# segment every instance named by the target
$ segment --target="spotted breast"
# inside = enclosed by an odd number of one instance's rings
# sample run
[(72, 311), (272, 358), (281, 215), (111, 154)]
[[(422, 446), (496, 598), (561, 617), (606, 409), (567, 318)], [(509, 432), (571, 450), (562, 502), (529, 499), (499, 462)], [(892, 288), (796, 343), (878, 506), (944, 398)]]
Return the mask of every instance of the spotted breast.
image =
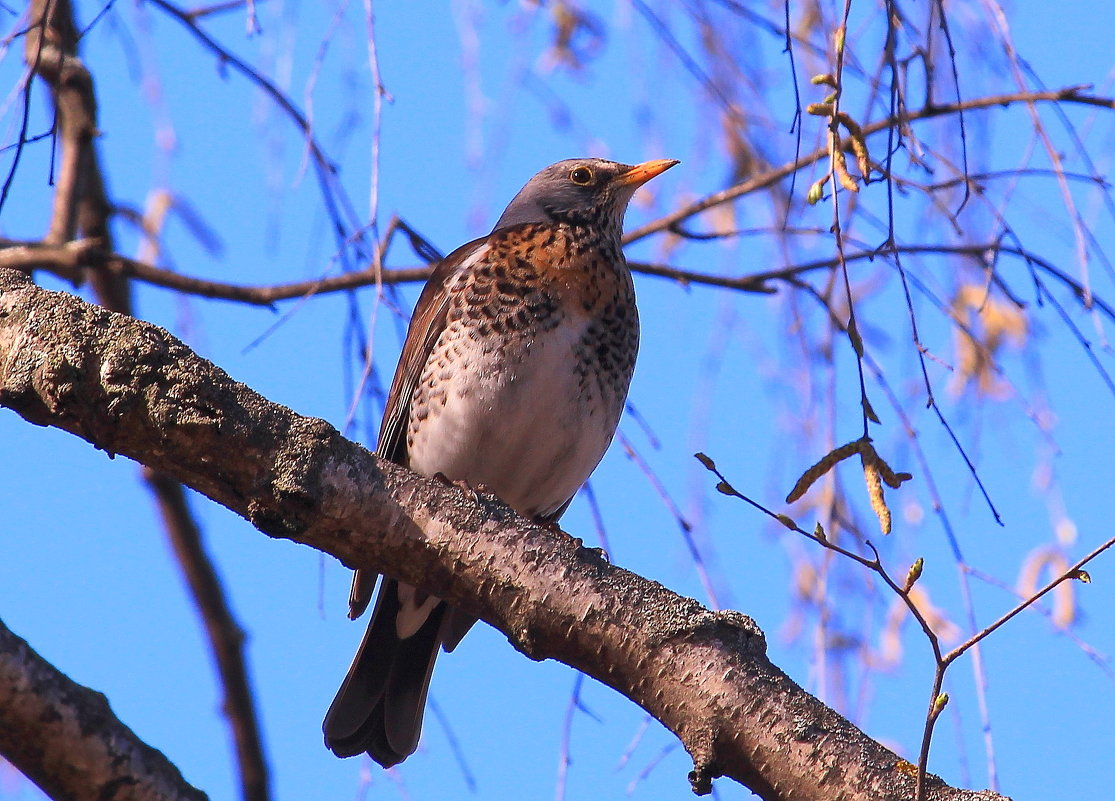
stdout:
[(446, 323), (415, 386), (407, 429), (407, 451), (411, 468), (428, 475), (439, 472), (450, 478), (485, 485), (523, 515), (539, 518), (551, 517), (567, 503), (602, 457), (613, 435), (624, 404), (638, 348), (638, 321), (632, 282), (617, 241), (589, 241), (591, 233), (572, 225), (532, 225), (495, 233), (468, 255), (448, 284)]

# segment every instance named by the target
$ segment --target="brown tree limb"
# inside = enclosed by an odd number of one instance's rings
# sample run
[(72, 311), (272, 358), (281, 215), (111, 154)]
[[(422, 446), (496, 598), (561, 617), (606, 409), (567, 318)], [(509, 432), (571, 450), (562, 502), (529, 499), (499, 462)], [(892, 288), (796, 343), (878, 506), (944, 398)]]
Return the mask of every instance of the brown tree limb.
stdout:
[(31, 21), (25, 41), (25, 60), (50, 87), (56, 113), (55, 130), (60, 152), (60, 165), (54, 178), (55, 188), (50, 226), (45, 240), (54, 244), (67, 242), (75, 236), (78, 224), (78, 203), (83, 194), (93, 156), (93, 140), (97, 133), (96, 120), (96, 105), (92, 89), (92, 77), (76, 53), (77, 33), (69, 0), (35, 0), (32, 6)]
[(52, 798), (73, 801), (205, 801), (206, 795), (186, 782), (176, 767), (160, 752), (147, 745), (114, 716), (104, 695), (75, 683), (44, 660), (0, 621), (0, 750), (9, 761)]
[[(158, 286), (198, 296), (266, 306), (283, 300), (347, 290), (380, 283), (399, 283), (425, 280), (429, 273), (428, 266), (378, 271), (375, 266), (330, 277), (275, 285), (247, 286), (186, 276), (114, 253), (107, 239), (107, 225), (82, 225), (86, 238), (74, 242), (54, 239), (53, 233), (41, 242), (5, 242), (0, 265), (20, 269), (47, 269), (75, 283), (83, 267), (97, 280), (121, 280), (133, 278)], [(897, 124), (985, 108), (1006, 107), (1016, 103), (1065, 102), (1115, 109), (1115, 99), (1082, 94), (1083, 87), (1069, 87), (1057, 90), (993, 95), (951, 104), (932, 104), (898, 118), (890, 117), (862, 126), (864, 137)], [(628, 244), (660, 231), (675, 230), (686, 220), (710, 208), (773, 185), (787, 176), (828, 156), (828, 149), (822, 148), (721, 191), (708, 195), (628, 233), (623, 240)], [(683, 283), (707, 285), (753, 292), (771, 292), (768, 282), (833, 264), (826, 259), (742, 276), (710, 275), (659, 264), (631, 262), (632, 271), (669, 278)], [(899, 249), (903, 252), (953, 252), (973, 254), (991, 247), (980, 245), (943, 246), (922, 245)], [(91, 206), (108, 209), (94, 155), (94, 169), (90, 170), (90, 184), (101, 188), (93, 194), (102, 199), (90, 202)], [(993, 247), (1028, 259), (1031, 255), (996, 243)], [(873, 250), (847, 255), (851, 260), (875, 257)], [(95, 120), (70, 127), (81, 132), (95, 126)], [(80, 103), (70, 102), (78, 108), (96, 107), (87, 97)], [(305, 121), (296, 113), (295, 118), (306, 132)], [(92, 91), (92, 81), (78, 83)], [(1054, 275), (1065, 284), (1064, 273)], [(173, 6), (160, 3), (161, 7), (174, 11)], [(1083, 287), (1071, 287), (1078, 296)], [(125, 310), (117, 304), (110, 305), (117, 310)], [(76, 74), (87, 74), (82, 66)]]
[[(343, 437), (330, 425), (268, 402), (155, 326), (93, 307), (71, 296), (39, 289), (20, 273), (0, 269), (0, 402), (32, 423), (62, 428), (111, 453), (120, 453), (169, 474), (245, 518), (269, 536), (295, 541), (332, 554), (349, 566), (384, 571), (486, 619), (532, 659), (554, 658), (592, 676), (635, 701), (678, 735), (694, 760), (692, 783), (698, 792), (708, 792), (712, 779), (723, 774), (744, 783), (764, 799), (910, 799), (914, 786), (912, 767), (805, 692), (766, 659), (763, 635), (746, 616), (735, 612), (715, 613), (658, 585), (609, 564), (565, 534), (527, 523), (490, 496), (474, 497), (381, 460)], [(932, 779), (930, 799), (999, 799), (999, 795), (958, 790)]]
[[(226, 300), (253, 305), (270, 306), (280, 301), (365, 287), (377, 284), (377, 272), (374, 267), (330, 277), (282, 284), (250, 286), (191, 277), (107, 251), (96, 240), (81, 240), (58, 246), (45, 243), (21, 242), (0, 240), (0, 266), (23, 271), (46, 270), (70, 281), (74, 272), (85, 266), (186, 294), (213, 299)], [(378, 282), (385, 284), (425, 281), (431, 271), (427, 266), (378, 271)]]
[[(374, 266), (358, 271), (312, 280), (280, 284), (250, 286), (196, 278), (105, 251), (96, 240), (78, 240), (61, 245), (0, 239), (0, 266), (27, 272), (44, 270), (72, 282), (85, 266), (140, 280), (149, 284), (200, 297), (238, 302), (253, 305), (270, 306), (280, 301), (380, 285), (424, 281), (430, 273), (430, 267), (411, 267), (376, 270)], [(1048, 275), (1067, 288), (1078, 301), (1084, 303), (1088, 293), (1079, 281), (1032, 251), (998, 242), (953, 245), (928, 243), (907, 244), (881, 250), (860, 250), (845, 254), (846, 263), (883, 258), (894, 252), (907, 255), (947, 255), (966, 256), (986, 266), (997, 254), (1015, 255)], [(772, 283), (791, 282), (802, 274), (836, 266), (835, 256), (737, 276), (701, 273), (669, 265), (644, 262), (628, 262), (634, 273), (669, 279), (685, 285), (711, 286), (746, 292), (769, 294), (776, 291)], [(1090, 303), (1115, 321), (1115, 307), (1098, 297), (1091, 296)]]
[[(110, 206), (106, 196), (95, 146), (95, 138), (99, 135), (93, 77), (77, 53), (78, 35), (70, 0), (34, 0), (30, 14), (31, 23), (25, 43), (25, 61), (49, 86), (56, 114), (55, 135), (61, 155), (60, 167), (56, 176), (52, 217), (45, 243), (63, 246), (80, 234), (86, 237), (107, 238)], [(126, 311), (130, 305), (128, 285), (123, 278), (102, 272), (95, 272), (90, 276), (104, 304), (118, 311)]]
[[(48, 83), (57, 116), (56, 133), (62, 153), (62, 165), (56, 181), (52, 222), (44, 243), (79, 259), (64, 271), (72, 281), (87, 275), (101, 306), (129, 315), (133, 312), (129, 276), (120, 271), (107, 271), (80, 257), (84, 248), (73, 240), (79, 235), (110, 252), (115, 251), (110, 225), (112, 206), (107, 196), (94, 139), (98, 135), (96, 98), (92, 75), (78, 56), (79, 37), (70, 0), (34, 0), (31, 12), (32, 22), (25, 49), (27, 64)], [(270, 798), (268, 769), (241, 645), (242, 634), (232, 615), (215, 571), (201, 543), (200, 532), (187, 507), (181, 485), (168, 477), (148, 468), (144, 475), (154, 494), (176, 554), (207, 632), (224, 695), (223, 710), (232, 732), (243, 801), (266, 801)]]

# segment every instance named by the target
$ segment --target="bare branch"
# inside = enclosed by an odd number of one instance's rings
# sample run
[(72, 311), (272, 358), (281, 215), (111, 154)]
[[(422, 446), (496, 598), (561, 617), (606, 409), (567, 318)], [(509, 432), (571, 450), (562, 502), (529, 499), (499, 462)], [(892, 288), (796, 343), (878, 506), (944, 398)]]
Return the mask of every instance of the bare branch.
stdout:
[(208, 796), (188, 784), (163, 754), (147, 745), (114, 716), (104, 696), (70, 680), (38, 655), (30, 646), (0, 622), (0, 750), (10, 762), (52, 798), (70, 801), (205, 801)]
[(952, 662), (1010, 620), (1035, 603), (1065, 581), (1080, 579), (1082, 568), (1103, 553), (1115, 545), (1115, 536), (1095, 548), (1088, 554), (1066, 569), (1039, 590), (1020, 601), (1017, 605), (991, 624), (975, 634), (944, 656), (943, 660), (946, 665)]
[[(46, 241), (64, 255), (81, 256), (82, 246), (71, 241), (79, 233), (111, 252), (114, 248), (110, 227), (112, 208), (107, 196), (93, 137), (97, 134), (95, 93), (92, 76), (77, 56), (79, 38), (70, 0), (36, 0), (32, 16), (38, 20), (27, 43), (27, 63), (48, 81), (57, 113), (63, 152), (63, 168), (55, 190), (54, 216)], [(261, 737), (240, 644), (242, 636), (230, 613), (214, 571), (200, 543), (200, 533), (189, 512), (181, 486), (165, 475), (149, 470), (145, 476), (156, 497), (181, 567), (205, 622), (226, 699), (224, 710), (232, 731), (244, 801), (269, 801), (269, 781)], [(132, 310), (129, 276), (74, 262), (64, 271), (72, 281), (81, 275), (78, 266), (85, 267), (101, 306), (130, 315)]]
[(243, 651), (244, 634), (231, 612), (220, 580), (203, 545), (201, 533), (188, 507), (182, 485), (166, 474), (145, 467), (143, 474), (156, 499), (169, 538), (206, 630), (224, 693), (223, 710), (233, 735), (243, 798), (247, 801), (266, 801), (269, 797), (269, 777), (249, 678)]
[(76, 54), (77, 34), (68, 0), (55, 2), (34, 2), (31, 23), (25, 42), (26, 63), (49, 84), (57, 113), (56, 130), (61, 152), (61, 166), (55, 178), (55, 193), (50, 228), (45, 240), (54, 244), (72, 240), (77, 228), (78, 203), (83, 193), (93, 159), (92, 144), (97, 131), (95, 102), (90, 74)]
[[(642, 706), (678, 735), (695, 761), (691, 781), (698, 792), (708, 792), (713, 778), (725, 774), (747, 785), (765, 799), (830, 799), (836, 786), (849, 798), (908, 800), (915, 782), (895, 755), (798, 687), (766, 658), (763, 636), (749, 619), (736, 612), (716, 613), (606, 562), (564, 534), (523, 521), (492, 497), (465, 493), (383, 461), (341, 437), (333, 427), (264, 400), (157, 327), (93, 307), (69, 295), (41, 290), (16, 271), (0, 271), (0, 403), (34, 423), (68, 430), (110, 453), (120, 453), (171, 475), (248, 519), (264, 533), (327, 551), (350, 566), (372, 568), (398, 577), (492, 623), (530, 658), (560, 660), (602, 681)], [(999, 798), (993, 794), (970, 794), (932, 779), (931, 799)]]
[[(0, 241), (0, 266), (27, 272), (42, 268), (70, 280), (84, 265), (116, 275), (137, 279), (153, 285), (196, 296), (264, 306), (270, 306), (279, 301), (349, 290), (377, 284), (377, 275), (375, 267), (320, 279), (265, 286), (247, 286), (191, 277), (117, 254), (104, 252), (95, 240), (79, 240), (63, 246), (6, 241)], [(378, 282), (385, 284), (423, 281), (430, 274), (428, 266), (383, 271)]]
[[(1031, 92), (1020, 92), (986, 96), (952, 104), (928, 105), (917, 111), (887, 117), (862, 126), (862, 135), (867, 136), (908, 122), (945, 116), (969, 110), (1010, 106), (1015, 104), (1044, 102), (1057, 103), (1076, 103), (1104, 108), (1115, 109), (1115, 99), (1081, 94), (1088, 87), (1069, 87), (1058, 90)], [(625, 244), (637, 241), (660, 231), (667, 230), (708, 209), (762, 189), (770, 187), (799, 170), (820, 161), (828, 156), (829, 152), (827, 146), (800, 157), (796, 161), (787, 163), (728, 188), (702, 198), (627, 233), (624, 238)]]

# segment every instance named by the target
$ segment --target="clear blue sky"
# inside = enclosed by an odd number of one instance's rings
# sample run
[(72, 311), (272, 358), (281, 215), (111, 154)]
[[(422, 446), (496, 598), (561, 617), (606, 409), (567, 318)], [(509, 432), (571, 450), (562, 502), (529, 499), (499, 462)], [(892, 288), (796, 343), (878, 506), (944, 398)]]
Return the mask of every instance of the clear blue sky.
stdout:
[[(628, 214), (629, 228), (725, 183), (718, 124), (692, 114), (694, 89), (663, 46), (649, 43), (644, 20), (625, 2), (596, 9), (616, 32), (582, 74), (544, 73), (538, 61), (549, 22), (517, 4), (377, 4), (377, 47), (383, 79), (394, 100), (383, 109), (379, 182), (381, 222), (397, 211), (445, 252), (486, 230), (526, 177), (558, 158), (591, 152), (625, 161), (670, 156), (684, 159)], [(0, 410), (0, 618), (73, 679), (107, 694), (117, 715), (215, 799), (235, 798), (235, 773), (207, 649), (136, 465)], [(478, 787), (470, 796), (439, 719), (428, 713), (423, 748), (392, 777), (362, 759), (338, 761), (321, 745), (320, 722), (363, 628), (344, 618), (349, 571), (308, 549), (271, 541), (225, 510), (193, 495), (192, 504), (249, 639), (249, 654), (278, 801), (356, 798), (366, 780), (373, 799), (542, 798), (554, 795), (562, 724), (576, 675), (560, 664), (529, 662), (484, 625), (439, 664), (432, 695), (459, 740)], [(772, 658), (802, 685), (820, 692), (822, 674), (809, 640), (814, 619), (794, 638), (793, 564), (821, 556), (744, 505), (709, 491), (715, 482), (690, 456), (707, 451), (740, 489), (774, 507), (824, 444), (805, 445), (795, 420), (808, 410), (780, 300), (638, 279), (644, 339), (631, 398), (655, 437), (627, 418), (622, 429), (694, 527), (720, 603), (750, 613), (768, 632)], [(140, 207), (152, 186), (170, 185), (224, 244), (218, 257), (203, 252), (177, 215), (168, 224), (166, 257), (183, 273), (251, 284), (304, 279), (326, 271), (331, 251), (312, 174), (300, 174), (302, 148), (290, 123), (235, 74), (220, 79), (215, 61), (154, 7), (117, 3), (87, 38), (84, 55), (98, 79), (104, 164), (113, 198)], [(1052, 463), (1065, 511), (1077, 528), (1076, 557), (1110, 535), (1113, 398), (1051, 307), (1038, 312), (1027, 355), (1010, 354), (1006, 366), (1031, 405), (1013, 399), (974, 408), (948, 398), (948, 373), (931, 364), (939, 391), (1006, 524), (997, 526), (933, 416), (922, 409), (914, 418), (968, 563), (1012, 585), (1027, 554), (1053, 540), (1054, 503), (1035, 486), (1038, 466)], [(990, 719), (1002, 791), (1019, 799), (1107, 797), (1115, 738), (1115, 681), (1039, 615), (1026, 614), (988, 642), (985, 654)], [(136, 286), (137, 314), (172, 330), (239, 380), (301, 413), (344, 424), (351, 399), (346, 394), (348, 301), (339, 295), (280, 307), (289, 317), (253, 347), (279, 315)], [(645, 718), (633, 705), (589, 680), (573, 724), (567, 798), (686, 798), (689, 761), (672, 736), (653, 723), (627, 762), (620, 761)], [(639, 467), (615, 446), (593, 479), (616, 563), (709, 602), (677, 525)], [(363, 216), (370, 201), (371, 96), (361, 10), (353, 7), (335, 34), (313, 97), (320, 137), (343, 166), (343, 183)], [(932, 671), (924, 642), (907, 629), (902, 663), (864, 676), (852, 651), (843, 692), (826, 683), (827, 698), (876, 738), (914, 760)], [(950, 619), (966, 627), (954, 561), (925, 489), (924, 476), (878, 390), (871, 391), (884, 425), (875, 432), (881, 450), (916, 479), (892, 497), (897, 529), (880, 548), (897, 573), (919, 554), (927, 559), (925, 583)], [(1019, 50), (1049, 86), (1109, 82), (1113, 65), (1100, 3), (1082, 3), (1051, 15), (1024, 4), (1010, 13)], [(265, 35), (246, 40), (240, 12), (212, 22), (220, 40), (278, 77), (299, 103), (334, 8), (266, 3), (259, 7)], [(931, 768), (949, 781), (979, 788), (989, 784), (969, 659), (949, 674), (953, 703), (938, 728)], [(918, 389), (904, 308), (892, 287), (864, 304), (864, 334), (905, 397)], [(46, 229), (48, 148), (30, 148), (0, 222), (2, 236), (32, 239)], [(1115, 654), (1115, 554), (1094, 563), (1074, 636), (1103, 654)], [(1022, 204), (1028, 240), (1073, 273), (1071, 239), (1053, 182), (1042, 178)], [(690, 245), (670, 255), (671, 262), (699, 271), (743, 272), (779, 264), (771, 244), (750, 239), (738, 244)], [(1026, 113), (993, 111), (989, 131), (973, 125), (971, 148), (1001, 167), (1019, 164), (1028, 145)], [(857, 393), (845, 342), (838, 342), (836, 439), (858, 436)], [(864, 587), (844, 624), (883, 617), (890, 601), (870, 578), (845, 568), (839, 580)], [(374, 326), (376, 355), (389, 373), (399, 346), (400, 319), (382, 304)], [(976, 614), (984, 625), (1014, 602), (1010, 594), (975, 582)], [(1112, 126), (1075, 112), (1105, 173)], [(1091, 195), (1081, 193), (1081, 214), (1110, 242), (1113, 220)], [(791, 150), (790, 103), (768, 129), (771, 154)], [(587, 504), (578, 500), (562, 522), (568, 532), (595, 540)], [(740, 227), (767, 222), (766, 196), (739, 205)], [(950, 333), (927, 312), (924, 338), (950, 357)], [(1026, 415), (1051, 408), (1055, 457)], [(0, 798), (37, 798), (36, 790), (0, 776)], [(169, 161), (151, 143), (170, 123), (178, 144)], [(19, 52), (10, 51), (0, 66), (4, 87), (20, 74)], [(776, 47), (760, 39), (769, 76), (786, 69)], [(378, 425), (370, 405), (350, 433), (359, 439)], [(750, 792), (721, 781), (720, 798), (750, 798)], [(120, 224), (120, 249), (134, 254), (137, 238)], [(972, 88), (1010, 90), (1005, 73)], [(1093, 263), (1097, 289), (1111, 291), (1110, 276)], [(854, 468), (840, 474), (856, 498), (860, 480)], [(820, 206), (808, 225), (827, 227), (831, 211)], [(364, 292), (358, 311), (369, 322), (375, 299)], [(661, 252), (644, 242), (628, 256), (649, 258)], [(812, 244), (814, 258), (831, 253), (831, 239)], [(41, 87), (34, 102), (39, 126), (45, 118)], [(402, 245), (390, 264), (414, 264)], [(409, 287), (398, 302), (407, 311), (418, 289)], [(7, 138), (17, 108), (8, 106), (4, 118)], [(1022, 265), (1014, 286), (1028, 292)], [(639, 775), (672, 747), (648, 777)]]

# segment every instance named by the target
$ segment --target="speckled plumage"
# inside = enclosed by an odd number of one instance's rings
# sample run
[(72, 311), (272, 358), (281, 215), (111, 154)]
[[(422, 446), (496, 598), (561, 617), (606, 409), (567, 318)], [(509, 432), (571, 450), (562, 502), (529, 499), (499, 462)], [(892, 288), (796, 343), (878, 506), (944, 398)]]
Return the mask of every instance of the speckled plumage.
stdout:
[(409, 465), (419, 473), (436, 473), (487, 486), (525, 517), (549, 518), (569, 500), (598, 462), (611, 439), (622, 410), (638, 346), (638, 324), (633, 285), (616, 241), (586, 246), (593, 230), (565, 225), (530, 225), (497, 231), (471, 253), (445, 287), (449, 296), (445, 327), (433, 347), (413, 392), (406, 434)]
[[(513, 200), (490, 235), (462, 246), (437, 265), (417, 304), (388, 400), (378, 446), (379, 454), (422, 473), (485, 486), (524, 516), (555, 522), (608, 448), (622, 412), (638, 348), (638, 322), (633, 285), (621, 248), (622, 217), (630, 197), (640, 185), (677, 162), (662, 160), (633, 167), (597, 159), (559, 161), (536, 175)], [(439, 646), (451, 651), (475, 620), (433, 597), (385, 578), (364, 640), (324, 723), (327, 745), (341, 757), (366, 751), (386, 768), (406, 758), (417, 746), (429, 676)], [(373, 578), (360, 570), (354, 580), (349, 614), (360, 615), (368, 601)]]

